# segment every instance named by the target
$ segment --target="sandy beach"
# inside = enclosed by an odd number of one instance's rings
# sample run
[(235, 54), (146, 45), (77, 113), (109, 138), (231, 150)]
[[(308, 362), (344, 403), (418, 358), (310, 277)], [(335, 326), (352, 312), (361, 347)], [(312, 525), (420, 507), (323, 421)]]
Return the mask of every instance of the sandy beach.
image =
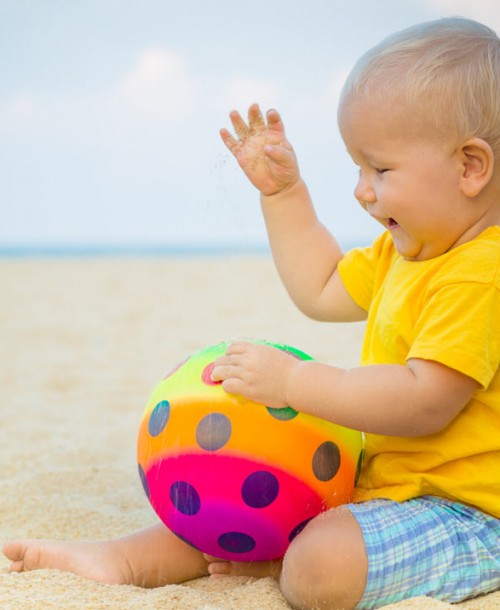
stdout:
[[(156, 517), (143, 492), (136, 469), (136, 435), (143, 410), (151, 392), (164, 373), (195, 350), (222, 340), (251, 337), (287, 343), (306, 351), (319, 360), (345, 366), (356, 365), (364, 325), (326, 325), (307, 320), (291, 304), (268, 257), (211, 257), (200, 258), (0, 259), (0, 356), (2, 448), (0, 454), (2, 477), (0, 500), (0, 543), (19, 537), (90, 539), (105, 539), (156, 523)], [(5, 610), (99, 609), (228, 610), (284, 610), (288, 608), (274, 580), (203, 579), (149, 591), (129, 586), (100, 585), (70, 574), (45, 570), (20, 574), (9, 573), (7, 559), (0, 558), (0, 609)], [(430, 599), (420, 598), (385, 607), (392, 610), (441, 610), (453, 606)], [(468, 610), (500, 609), (500, 592), (456, 606)]]

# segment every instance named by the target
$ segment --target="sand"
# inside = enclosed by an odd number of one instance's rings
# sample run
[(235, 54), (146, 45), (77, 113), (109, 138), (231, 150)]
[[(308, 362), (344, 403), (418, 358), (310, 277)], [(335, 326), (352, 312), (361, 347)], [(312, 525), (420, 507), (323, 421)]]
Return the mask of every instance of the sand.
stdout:
[[(113, 537), (157, 522), (143, 492), (136, 471), (135, 451), (136, 435), (141, 415), (151, 391), (165, 372), (195, 349), (227, 339), (252, 337), (290, 343), (326, 362), (348, 366), (356, 364), (364, 325), (326, 325), (307, 320), (291, 306), (268, 257), (236, 258), (210, 257), (202, 259), (0, 259), (0, 375), (2, 442), (0, 465), (3, 474), (0, 498), (0, 542), (19, 537), (98, 539)], [(71, 574), (46, 570), (20, 574), (9, 573), (6, 558), (0, 559), (0, 606), (1, 610), (101, 609), (285, 610), (289, 608), (273, 580), (203, 579), (153, 590), (96, 584)], [(386, 607), (393, 609), (441, 610), (452, 606), (434, 600), (419, 598)], [(500, 609), (500, 592), (458, 606), (467, 610)]]

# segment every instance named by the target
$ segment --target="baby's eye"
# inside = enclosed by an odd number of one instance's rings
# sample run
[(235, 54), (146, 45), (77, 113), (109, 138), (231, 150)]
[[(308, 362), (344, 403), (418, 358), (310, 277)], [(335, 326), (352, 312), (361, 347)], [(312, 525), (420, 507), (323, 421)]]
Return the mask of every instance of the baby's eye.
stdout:
[(374, 168), (377, 173), (379, 174), (383, 174), (388, 171), (389, 171), (388, 169), (384, 168)]

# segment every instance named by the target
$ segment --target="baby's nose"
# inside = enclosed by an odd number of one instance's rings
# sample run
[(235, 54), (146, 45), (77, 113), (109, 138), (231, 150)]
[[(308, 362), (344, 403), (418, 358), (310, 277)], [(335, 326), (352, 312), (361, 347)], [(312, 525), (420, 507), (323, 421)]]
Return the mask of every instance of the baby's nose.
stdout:
[(375, 192), (370, 183), (367, 179), (361, 175), (355, 188), (354, 193), (357, 200), (364, 209), (367, 210), (367, 205), (371, 203), (375, 203), (377, 199)]

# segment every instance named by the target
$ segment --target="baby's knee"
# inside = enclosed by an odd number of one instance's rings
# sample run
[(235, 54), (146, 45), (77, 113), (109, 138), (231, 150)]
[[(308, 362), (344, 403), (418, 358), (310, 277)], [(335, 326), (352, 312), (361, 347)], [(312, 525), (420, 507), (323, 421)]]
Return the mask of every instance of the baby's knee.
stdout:
[(282, 593), (293, 608), (306, 609), (323, 607), (345, 609), (354, 608), (364, 592), (367, 566), (363, 540), (359, 536), (358, 528), (351, 514), (343, 515), (333, 510), (313, 520), (308, 526), (291, 544), (284, 558), (280, 582)]
[(330, 557), (325, 557), (323, 550), (311, 541), (310, 536), (291, 545), (284, 558), (280, 580), (280, 586), (284, 596), (292, 607), (298, 610), (314, 608), (323, 606), (322, 601), (336, 596), (335, 585), (330, 574), (336, 574), (336, 569)]
[[(311, 608), (315, 606), (314, 597), (318, 595), (318, 588), (320, 585), (317, 575), (321, 568), (319, 555), (314, 553), (311, 545), (297, 542), (290, 546), (283, 560), (280, 582), (281, 591), (288, 602), (295, 609)], [(313, 577), (316, 572), (316, 578)]]

